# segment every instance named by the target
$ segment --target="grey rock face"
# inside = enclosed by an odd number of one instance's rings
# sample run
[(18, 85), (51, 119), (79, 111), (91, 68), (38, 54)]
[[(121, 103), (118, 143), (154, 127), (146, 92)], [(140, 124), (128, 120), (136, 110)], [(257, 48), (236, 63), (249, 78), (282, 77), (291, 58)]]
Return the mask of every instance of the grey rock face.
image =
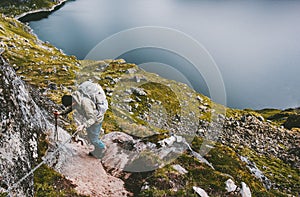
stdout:
[(23, 181), (19, 183), (17, 182), (28, 173), (32, 168), (35, 161), (38, 156), (37, 149), (37, 140), (39, 136), (46, 128), (46, 121), (39, 108), (33, 100), (24, 83), (19, 77), (17, 77), (13, 69), (0, 57), (0, 122), (1, 126), (0, 135), (0, 192), (4, 192), (11, 189), (10, 194), (12, 196), (33, 196), (33, 177), (31, 174)]

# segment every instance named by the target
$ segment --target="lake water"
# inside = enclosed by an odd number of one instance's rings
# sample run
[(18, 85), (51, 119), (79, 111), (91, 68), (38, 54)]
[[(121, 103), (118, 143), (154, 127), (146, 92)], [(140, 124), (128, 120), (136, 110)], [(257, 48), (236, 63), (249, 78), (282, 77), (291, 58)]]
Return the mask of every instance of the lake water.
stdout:
[[(198, 41), (206, 48), (216, 63), (222, 75), (226, 90), (228, 106), (236, 108), (253, 108), (257, 109), (269, 107), (278, 108), (284, 108), (300, 106), (300, 5), (300, 1), (284, 0), (223, 1), (173, 0), (78, 0), (69, 2), (46, 18), (29, 23), (41, 40), (48, 41), (68, 54), (83, 59), (93, 47), (106, 38), (114, 34), (127, 29), (144, 26), (157, 26), (170, 28), (178, 30)], [(139, 64), (150, 62), (156, 62), (161, 63), (154, 66), (144, 65), (143, 68), (152, 72), (156, 72), (165, 77), (178, 80), (189, 84), (202, 93), (209, 95), (205, 82), (201, 76), (193, 76), (193, 72), (187, 73), (191, 65), (183, 59), (165, 50), (146, 48), (130, 51), (121, 56), (128, 62), (133, 62)]]

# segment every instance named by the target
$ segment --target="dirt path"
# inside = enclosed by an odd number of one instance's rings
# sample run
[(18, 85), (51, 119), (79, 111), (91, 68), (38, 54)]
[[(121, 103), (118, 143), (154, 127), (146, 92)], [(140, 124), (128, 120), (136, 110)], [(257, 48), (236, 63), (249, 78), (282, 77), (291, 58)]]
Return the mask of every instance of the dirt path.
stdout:
[(66, 145), (71, 153), (67, 156), (65, 161), (61, 167), (60, 171), (65, 177), (73, 182), (73, 184), (77, 185), (76, 190), (81, 194), (96, 197), (116, 197), (129, 196), (129, 193), (125, 190), (123, 181), (106, 173), (102, 165), (100, 160), (89, 156), (86, 154), (93, 148), (86, 145), (83, 146), (78, 143), (71, 143)]

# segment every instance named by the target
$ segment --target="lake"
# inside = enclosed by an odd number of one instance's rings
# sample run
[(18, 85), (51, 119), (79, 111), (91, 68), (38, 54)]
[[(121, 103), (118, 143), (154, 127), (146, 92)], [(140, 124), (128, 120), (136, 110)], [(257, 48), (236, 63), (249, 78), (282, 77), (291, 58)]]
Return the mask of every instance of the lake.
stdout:
[[(145, 26), (156, 26), (170, 28), (182, 32), (203, 45), (214, 60), (220, 71), (225, 85), (227, 97), (227, 106), (235, 108), (252, 108), (256, 109), (267, 108), (286, 108), (300, 106), (300, 25), (300, 1), (287, 0), (231, 1), (167, 0), (77, 0), (68, 2), (58, 10), (46, 17), (29, 23), (31, 27), (41, 40), (48, 41), (68, 54), (76, 56), (82, 60), (97, 44), (110, 36), (127, 29)], [(201, 75), (196, 75), (188, 69), (192, 66), (190, 62), (167, 50), (147, 47), (129, 51), (120, 56), (130, 62), (141, 64), (145, 70), (157, 73), (164, 77), (184, 82), (192, 86), (199, 92), (209, 95), (207, 84)], [(151, 66), (150, 62), (157, 62)]]

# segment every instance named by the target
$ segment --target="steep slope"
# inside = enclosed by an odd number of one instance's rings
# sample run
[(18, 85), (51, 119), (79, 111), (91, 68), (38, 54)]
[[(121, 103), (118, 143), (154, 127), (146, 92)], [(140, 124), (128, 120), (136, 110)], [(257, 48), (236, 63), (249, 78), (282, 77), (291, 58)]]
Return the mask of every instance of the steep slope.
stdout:
[[(79, 83), (87, 79), (92, 79), (102, 85), (108, 97), (110, 108), (106, 114), (103, 125), (106, 135), (102, 137), (106, 140), (109, 150), (102, 161), (105, 168), (112, 175), (123, 179), (128, 190), (139, 196), (196, 196), (204, 190), (211, 196), (241, 195), (248, 192), (246, 185), (249, 186), (252, 196), (276, 196), (299, 195), (299, 131), (292, 131), (276, 127), (265, 120), (257, 113), (251, 110), (233, 110), (214, 103), (208, 98), (190, 89), (184, 84), (168, 80), (142, 70), (133, 64), (127, 63), (123, 60), (79, 61), (73, 57), (67, 56), (49, 44), (40, 41), (30, 33), (28, 27), (10, 18), (0, 16), (0, 23), (1, 46), (4, 50), (3, 57), (14, 67), (18, 76), (33, 87), (30, 92), (36, 91), (55, 102), (59, 103), (60, 97), (63, 93), (69, 93), (74, 87), (74, 83)], [(36, 190), (40, 196), (53, 195), (58, 184), (45, 184), (54, 181), (58, 175), (47, 179), (35, 173), (36, 181)], [(84, 171), (79, 171), (81, 165), (91, 159), (78, 150), (81, 149), (69, 143), (69, 149), (75, 151), (74, 157), (67, 159), (68, 155), (62, 152), (62, 160), (79, 164), (74, 173), (84, 175)], [(65, 165), (51, 165), (58, 171), (67, 175), (81, 192), (92, 192), (83, 190), (82, 180), (63, 166), (69, 164), (61, 162)], [(73, 118), (69, 116), (59, 122), (60, 126), (67, 129), (70, 133), (74, 132), (74, 125)], [(36, 103), (50, 112), (61, 107), (54, 104), (49, 106), (47, 102), (42, 102), (32, 94)], [(131, 164), (143, 165), (143, 171), (135, 172), (136, 168), (127, 167)], [(113, 138), (114, 131), (122, 134), (122, 138)], [(225, 111), (227, 113), (213, 117), (214, 112)], [(101, 165), (97, 160), (93, 160), (94, 166)], [(39, 151), (47, 149), (46, 145), (39, 147)], [(231, 183), (231, 189), (226, 188), (227, 183)], [(100, 188), (106, 188), (104, 180)], [(24, 185), (22, 192), (27, 192)], [(102, 170), (100, 176), (106, 174)], [(18, 122), (21, 117), (15, 117)], [(58, 195), (68, 195), (63, 192)], [(44, 168), (46, 172), (52, 170)], [(49, 190), (43, 187), (52, 187)], [(32, 189), (32, 184), (27, 186)], [(233, 186), (233, 181), (237, 187)]]
[[(1, 125), (0, 140), (0, 196), (45, 196), (45, 194), (55, 196), (80, 196), (72, 189), (76, 186), (57, 173), (43, 165), (33, 174), (31, 170), (39, 163), (43, 161), (41, 159), (47, 149), (46, 137), (48, 133), (52, 131), (53, 125), (49, 120), (50, 116), (44, 107), (39, 103), (47, 104), (49, 106), (54, 105), (52, 102), (45, 98), (40, 97), (40, 95), (22, 81), (16, 74), (13, 68), (3, 60), (0, 54), (0, 105), (1, 109), (0, 114)], [(64, 190), (59, 191), (53, 190), (60, 187)]]
[[(1, 57), (0, 62), (0, 98), (1, 100), (0, 105), (1, 109), (0, 114), (1, 121), (0, 150), (1, 154), (0, 156), (1, 188), (0, 192), (3, 192), (9, 189), (31, 170), (35, 161), (38, 156), (37, 149), (38, 143), (38, 139), (43, 131), (46, 127), (47, 122), (43, 116), (41, 111), (32, 100), (30, 95), (26, 89), (25, 84), (16, 75), (13, 69), (7, 65)], [(33, 177), (31, 174), (27, 180), (22, 182), (11, 191), (13, 195), (20, 196), (33, 196)]]

